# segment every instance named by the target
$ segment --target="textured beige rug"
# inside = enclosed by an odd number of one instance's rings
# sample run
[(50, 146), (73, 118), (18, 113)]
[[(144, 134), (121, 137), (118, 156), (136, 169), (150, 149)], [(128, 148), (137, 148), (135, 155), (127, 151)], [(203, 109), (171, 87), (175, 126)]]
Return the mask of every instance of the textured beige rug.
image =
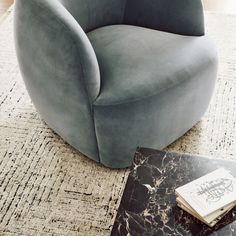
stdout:
[[(109, 170), (89, 160), (69, 146), (50, 130), (40, 118), (30, 100), (20, 75), (14, 51), (12, 21), (12, 12), (0, 23), (0, 235), (105, 235), (109, 235), (129, 170)], [(211, 155), (223, 158), (236, 158), (236, 47), (236, 32), (232, 30), (236, 28), (236, 16), (211, 14), (207, 13), (206, 18), (208, 32), (214, 40), (219, 48), (220, 64), (217, 86), (213, 100), (205, 117), (189, 133), (168, 148), (171, 150)]]

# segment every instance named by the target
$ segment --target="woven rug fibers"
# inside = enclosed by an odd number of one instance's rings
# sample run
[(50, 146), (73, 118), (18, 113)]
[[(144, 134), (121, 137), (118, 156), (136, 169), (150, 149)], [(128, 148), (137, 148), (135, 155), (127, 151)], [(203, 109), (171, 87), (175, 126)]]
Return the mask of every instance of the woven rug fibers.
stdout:
[[(4, 20), (0, 20), (0, 235), (109, 235), (119, 203), (129, 170), (110, 170), (88, 159), (67, 144), (50, 129), (45, 124), (40, 118), (29, 98), (21, 77), (15, 56), (13, 38), (13, 16), (12, 11)], [(207, 30), (219, 49), (220, 63), (217, 86), (209, 109), (201, 121), (183, 137), (169, 147), (169, 150), (202, 154), (230, 159), (236, 159), (236, 54), (236, 32), (231, 31), (236, 28), (236, 16), (212, 14), (207, 13), (206, 18)]]

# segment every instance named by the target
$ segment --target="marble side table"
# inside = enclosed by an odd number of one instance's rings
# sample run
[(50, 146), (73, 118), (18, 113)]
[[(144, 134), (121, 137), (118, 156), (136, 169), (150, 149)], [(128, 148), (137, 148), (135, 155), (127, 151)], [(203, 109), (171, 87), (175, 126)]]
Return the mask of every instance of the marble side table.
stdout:
[(143, 148), (139, 148), (135, 155), (133, 169), (128, 178), (127, 182), (111, 235), (114, 236), (163, 236), (180, 236), (192, 235), (197, 236), (204, 236), (208, 235), (217, 236), (230, 236), (236, 235), (236, 207), (221, 220), (215, 227), (211, 228), (204, 224), (181, 209), (176, 204), (174, 190), (178, 187), (187, 183), (220, 167), (225, 167), (232, 175), (236, 177), (236, 162), (183, 154), (172, 153)]

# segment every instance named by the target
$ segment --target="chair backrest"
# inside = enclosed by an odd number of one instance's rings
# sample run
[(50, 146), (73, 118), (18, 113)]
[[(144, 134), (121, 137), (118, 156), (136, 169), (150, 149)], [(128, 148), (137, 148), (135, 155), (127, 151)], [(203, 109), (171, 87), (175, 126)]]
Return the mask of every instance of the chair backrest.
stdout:
[(124, 22), (126, 24), (135, 25), (174, 33), (186, 35), (194, 35), (199, 36), (204, 35), (204, 23), (203, 10), (201, 0), (127, 0), (123, 23)]
[(204, 25), (203, 12), (201, 0), (59, 0), (63, 5), (69, 11), (81, 26), (85, 32), (88, 32), (99, 27), (115, 24), (127, 24), (141, 26), (159, 30), (188, 35), (204, 35)]
[(81, 26), (85, 32), (87, 32), (99, 27), (114, 24), (118, 24), (122, 23), (123, 19), (126, 2), (128, 0), (58, 0), (63, 4), (65, 8), (69, 11)]

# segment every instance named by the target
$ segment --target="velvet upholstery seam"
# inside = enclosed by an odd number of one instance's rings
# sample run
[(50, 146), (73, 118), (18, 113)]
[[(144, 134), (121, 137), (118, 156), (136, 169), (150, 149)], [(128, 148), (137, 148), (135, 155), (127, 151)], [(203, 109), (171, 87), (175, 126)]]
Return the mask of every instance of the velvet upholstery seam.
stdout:
[(124, 24), (125, 18), (126, 13), (127, 9), (128, 0), (125, 0), (124, 6), (124, 10), (122, 20), (122, 24)]

